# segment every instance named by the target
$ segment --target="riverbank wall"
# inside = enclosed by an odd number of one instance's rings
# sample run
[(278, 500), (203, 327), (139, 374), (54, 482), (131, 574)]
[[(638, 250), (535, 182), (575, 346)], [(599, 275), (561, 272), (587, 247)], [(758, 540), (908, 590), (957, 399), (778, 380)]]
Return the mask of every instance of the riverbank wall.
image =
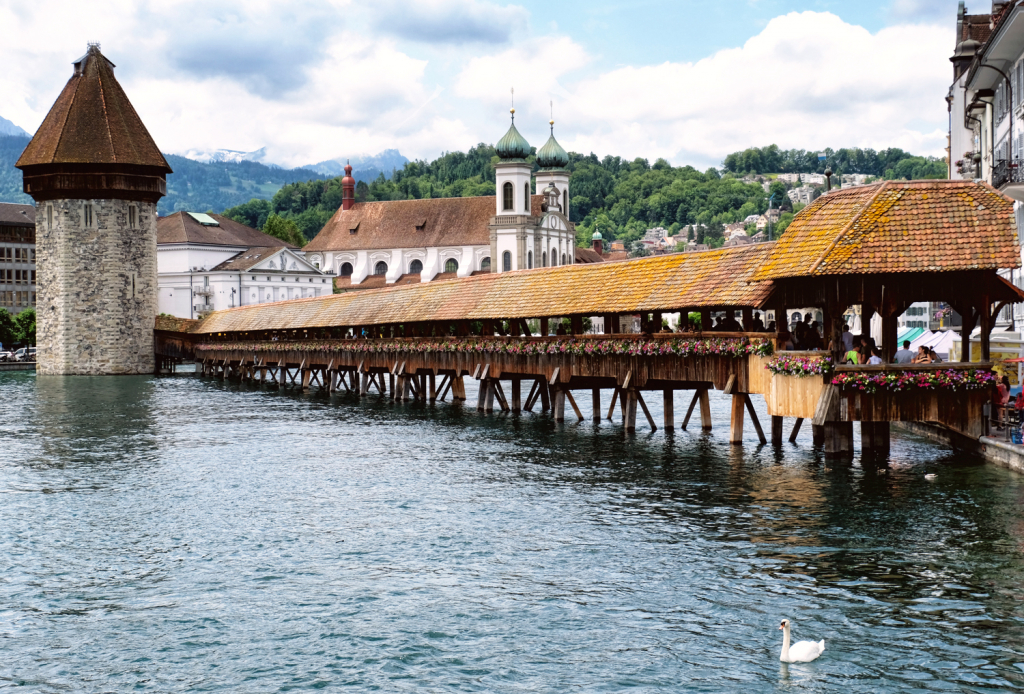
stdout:
[(941, 425), (921, 422), (893, 422), (892, 427), (918, 435), (938, 443), (950, 446), (956, 450), (979, 456), (990, 462), (1020, 473), (1024, 475), (1024, 446), (1015, 445), (990, 437), (983, 437), (976, 439), (961, 434)]

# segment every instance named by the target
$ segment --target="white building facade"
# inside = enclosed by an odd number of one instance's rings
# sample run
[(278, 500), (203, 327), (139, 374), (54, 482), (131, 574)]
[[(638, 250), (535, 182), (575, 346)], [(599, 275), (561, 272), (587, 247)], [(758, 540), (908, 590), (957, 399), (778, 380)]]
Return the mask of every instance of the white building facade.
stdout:
[(212, 311), (246, 305), (320, 296), (332, 292), (331, 279), (305, 259), (299, 250), (280, 240), (221, 216), (181, 212), (158, 220), (157, 268), (159, 312), (185, 318), (199, 318)]
[(425, 199), (355, 203), (353, 181), (350, 167), (346, 166), (342, 207), (312, 242), (303, 249), (309, 262), (335, 275), (337, 287), (346, 290), (465, 277), (480, 273), (508, 272), (576, 263), (575, 230), (567, 215), (570, 202), (568, 156), (552, 135), (536, 155), (537, 173), (528, 159), (533, 150), (513, 125), (496, 146), (495, 197)]

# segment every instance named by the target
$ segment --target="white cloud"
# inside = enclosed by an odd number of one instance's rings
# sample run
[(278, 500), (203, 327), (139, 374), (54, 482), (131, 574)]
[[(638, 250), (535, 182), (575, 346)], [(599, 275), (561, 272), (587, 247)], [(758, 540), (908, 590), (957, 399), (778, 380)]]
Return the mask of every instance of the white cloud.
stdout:
[(430, 43), (462, 44), (475, 42), (502, 43), (509, 41), (513, 34), (527, 26), (529, 15), (525, 9), (515, 5), (501, 6), (479, 0), (417, 0), (413, 3), (402, 0), (379, 0), (373, 7), (373, 25), (377, 30), (411, 41)]
[[(828, 13), (803, 12), (777, 17), (742, 47), (725, 50), (698, 62), (623, 67), (566, 84), (566, 76), (585, 62), (583, 49), (568, 39), (558, 40), (550, 56), (524, 52), (520, 57), (512, 50), (470, 63), (457, 81), (461, 92), (484, 100), (489, 93), (487, 74), (533, 75), (534, 98), (565, 89), (559, 104), (561, 144), (578, 151), (667, 158), (677, 163), (715, 164), (729, 151), (775, 143), (788, 148), (813, 148), (851, 146), (879, 147), (900, 146), (915, 152), (940, 154), (945, 143), (943, 126), (945, 92), (949, 82), (949, 32), (938, 27), (911, 25), (891, 27), (874, 34)], [(930, 124), (921, 132), (920, 121)]]
[[(537, 146), (547, 137), (548, 101), (554, 99), (558, 138), (569, 149), (708, 166), (737, 149), (776, 143), (783, 147), (898, 146), (919, 153), (940, 154), (945, 144), (945, 95), (950, 75), (949, 26), (900, 25), (873, 34), (827, 13), (794, 13), (774, 19), (741, 47), (722, 51), (700, 61), (598, 68), (602, 60), (569, 35), (522, 36), (530, 23), (523, 8), (472, 0), (427, 0), (396, 20), (397, 4), (363, 7), (348, 0), (296, 0), (295, 5), (272, 0), (171, 0), (139, 2), (110, 0), (102, 6), (51, 0), (0, 0), (0, 25), (6, 28), (1, 48), (0, 115), (33, 132), (71, 74), (71, 62), (84, 52), (87, 39), (101, 42), (129, 96), (161, 148), (170, 152), (223, 148), (248, 151), (267, 146), (269, 160), (296, 166), (347, 154), (397, 148), (410, 157), (435, 157), (443, 150), (464, 150), (479, 142), (495, 142), (506, 130), (510, 87), (516, 87), (517, 126)], [(433, 10), (440, 19), (462, 12), (468, 18), (447, 37), (441, 24), (410, 43), (400, 25)], [(480, 43), (485, 19), (497, 22), (502, 36)]]

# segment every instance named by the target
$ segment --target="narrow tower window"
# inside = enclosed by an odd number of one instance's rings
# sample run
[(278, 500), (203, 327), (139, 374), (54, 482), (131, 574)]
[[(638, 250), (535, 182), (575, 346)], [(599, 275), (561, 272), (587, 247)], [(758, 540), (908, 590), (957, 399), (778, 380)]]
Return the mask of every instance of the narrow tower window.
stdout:
[(547, 255), (546, 251), (542, 253), (542, 267), (547, 267)]
[(53, 205), (47, 205), (47, 228), (52, 230), (53, 224)]
[(567, 200), (567, 191), (563, 189), (562, 213), (568, 218), (569, 213), (568, 209)]
[(128, 224), (130, 229), (136, 229), (138, 224), (138, 213), (136, 205), (130, 205), (128, 209)]
[(91, 203), (86, 203), (83, 207), (83, 226), (89, 228), (93, 227), (93, 207)]
[(511, 271), (512, 267), (512, 260), (510, 251), (505, 251), (502, 256), (502, 261), (503, 271), (507, 272)]
[(514, 208), (514, 191), (512, 183), (508, 182), (503, 184), (503, 211), (512, 211)]
[(528, 215), (531, 211), (530, 186), (528, 181), (524, 186), (524, 210)]
[(529, 251), (527, 257), (527, 263), (528, 269), (533, 269), (533, 256), (532, 251)]

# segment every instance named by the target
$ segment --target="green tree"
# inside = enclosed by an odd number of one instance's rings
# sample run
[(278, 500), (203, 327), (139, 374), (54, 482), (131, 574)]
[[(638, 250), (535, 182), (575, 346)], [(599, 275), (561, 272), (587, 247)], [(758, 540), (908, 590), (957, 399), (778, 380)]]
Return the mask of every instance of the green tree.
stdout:
[(16, 337), (20, 342), (34, 346), (36, 343), (36, 312), (34, 308), (27, 308), (14, 317), (13, 321), (15, 326)]
[(299, 247), (305, 246), (308, 241), (302, 234), (295, 222), (291, 220), (274, 213), (269, 216), (262, 230), (265, 233), (288, 243), (294, 244)]
[(17, 341), (17, 327), (14, 319), (6, 308), (0, 308), (0, 344), (7, 348)]

